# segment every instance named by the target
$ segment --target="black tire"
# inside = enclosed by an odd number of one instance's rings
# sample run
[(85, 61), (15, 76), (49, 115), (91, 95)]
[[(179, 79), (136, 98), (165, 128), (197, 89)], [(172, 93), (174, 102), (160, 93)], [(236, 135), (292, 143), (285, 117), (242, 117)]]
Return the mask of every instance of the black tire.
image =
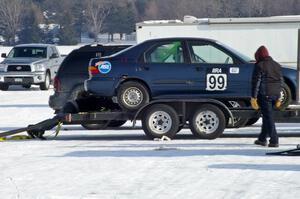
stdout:
[(179, 128), (179, 119), (178, 115), (175, 110), (171, 106), (162, 104), (155, 104), (150, 107), (146, 110), (143, 118), (142, 119), (142, 127), (146, 135), (151, 139), (156, 138), (160, 138), (164, 136), (166, 136), (172, 139), (177, 133)]
[(22, 85), (22, 87), (27, 89), (31, 88), (31, 84), (25, 84), (27, 85)]
[[(232, 119), (230, 118), (227, 123), (226, 128), (240, 128), (246, 126), (247, 122), (248, 122), (248, 118), (246, 117), (235, 117), (233, 118), (234, 122), (234, 125), (232, 125)], [(235, 108), (242, 107), (246, 107), (246, 103), (243, 101), (228, 101), (228, 105), (231, 107)]]
[(291, 90), (287, 84), (285, 82), (282, 87), (282, 89), (280, 99), (282, 102), (282, 103), (279, 109), (282, 110), (286, 109), (290, 104), (292, 100), (292, 97)]
[(124, 120), (114, 120), (110, 121), (110, 122), (108, 126), (111, 127), (120, 127), (126, 123), (128, 121)]
[(0, 90), (5, 91), (7, 91), (9, 87), (9, 85), (7, 84), (0, 84)]
[(108, 121), (102, 121), (102, 122), (95, 124), (81, 124), (81, 126), (88, 130), (102, 130), (106, 129), (108, 125), (107, 122)]
[(256, 123), (260, 118), (259, 117), (257, 118), (250, 118), (247, 123), (246, 126), (250, 126)]
[(118, 103), (123, 110), (131, 111), (135, 111), (139, 109), (147, 103), (148, 103), (150, 99), (149, 95), (148, 90), (143, 84), (135, 81), (129, 81), (122, 84), (121, 85), (118, 90), (117, 95)]
[(48, 90), (50, 87), (51, 81), (51, 77), (49, 72), (46, 72), (45, 79), (45, 81), (44, 82), (40, 84), (40, 90)]
[(192, 117), (191, 117), (189, 122), (190, 128), (193, 134), (197, 137), (203, 139), (215, 139), (222, 135), (224, 131), (226, 124), (226, 120), (224, 114), (217, 106), (209, 104), (204, 104), (197, 110), (195, 112)]
[(117, 128), (115, 127), (120, 127), (128, 121), (122, 121), (112, 120), (114, 121), (110, 121), (107, 125), (107, 121), (103, 121), (99, 123), (95, 124), (81, 124), (81, 126), (88, 130), (103, 130), (107, 128), (108, 127), (112, 127)]

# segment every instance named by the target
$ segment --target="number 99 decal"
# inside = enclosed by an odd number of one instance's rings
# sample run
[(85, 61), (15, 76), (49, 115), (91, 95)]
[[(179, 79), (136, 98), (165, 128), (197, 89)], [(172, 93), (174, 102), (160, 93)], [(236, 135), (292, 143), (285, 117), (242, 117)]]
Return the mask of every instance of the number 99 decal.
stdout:
[(227, 86), (227, 75), (225, 74), (207, 74), (206, 81), (206, 90), (211, 91), (221, 91), (226, 90)]

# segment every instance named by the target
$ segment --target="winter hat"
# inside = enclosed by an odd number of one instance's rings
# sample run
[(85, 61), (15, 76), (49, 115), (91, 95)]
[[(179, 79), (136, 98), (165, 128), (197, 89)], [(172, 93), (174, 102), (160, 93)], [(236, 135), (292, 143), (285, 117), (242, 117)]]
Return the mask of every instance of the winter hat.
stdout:
[(264, 46), (260, 46), (257, 50), (255, 54), (255, 58), (257, 62), (263, 60), (261, 59), (265, 58), (269, 56), (269, 53), (266, 47)]

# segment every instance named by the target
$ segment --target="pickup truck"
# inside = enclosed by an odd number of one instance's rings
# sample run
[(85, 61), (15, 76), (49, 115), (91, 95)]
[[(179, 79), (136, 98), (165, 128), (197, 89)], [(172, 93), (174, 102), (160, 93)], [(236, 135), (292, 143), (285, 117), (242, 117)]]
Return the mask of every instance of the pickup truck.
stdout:
[(15, 46), (7, 56), (5, 53), (1, 54), (1, 58), (5, 58), (3, 62), (0, 63), (0, 90), (8, 90), (10, 85), (21, 85), (25, 88), (29, 88), (33, 85), (39, 85), (41, 90), (48, 90), (53, 79), (63, 59), (54, 45), (44, 44), (24, 44)]

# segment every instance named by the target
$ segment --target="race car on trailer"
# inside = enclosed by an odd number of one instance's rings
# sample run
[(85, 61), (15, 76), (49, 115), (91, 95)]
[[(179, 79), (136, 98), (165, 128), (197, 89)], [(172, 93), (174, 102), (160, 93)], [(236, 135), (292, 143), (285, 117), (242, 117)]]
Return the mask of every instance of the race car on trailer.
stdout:
[[(108, 98), (117, 103), (124, 110), (133, 112), (138, 110), (150, 101), (166, 99), (214, 99), (219, 101), (228, 107), (248, 107), (251, 94), (251, 86), (254, 63), (250, 58), (217, 41), (209, 39), (189, 38), (166, 38), (158, 39), (148, 40), (108, 57), (96, 58), (91, 60), (89, 68), (90, 78), (85, 81), (85, 90), (94, 95)], [(295, 93), (296, 85), (296, 70), (288, 68), (282, 67), (284, 79), (284, 83), (281, 94), (282, 108), (286, 108), (296, 97)], [(240, 125), (236, 125), (239, 127), (251, 120), (256, 121), (259, 117), (251, 118), (239, 118)]]

